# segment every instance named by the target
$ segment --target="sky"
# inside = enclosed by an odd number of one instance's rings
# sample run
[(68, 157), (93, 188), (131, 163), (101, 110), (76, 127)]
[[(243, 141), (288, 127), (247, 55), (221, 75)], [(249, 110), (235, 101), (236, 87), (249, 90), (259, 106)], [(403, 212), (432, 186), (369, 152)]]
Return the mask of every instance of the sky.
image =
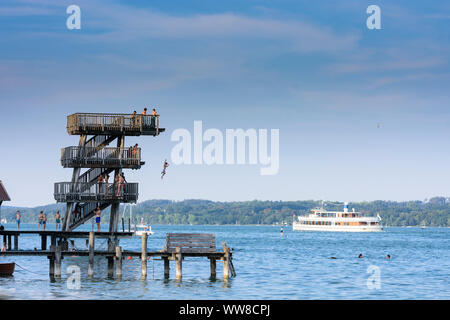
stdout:
[[(450, 125), (450, 2), (444, 1), (271, 0), (225, 1), (157, 1), (1, 0), (0, 8), (0, 177), (13, 200), (6, 205), (33, 206), (54, 203), (53, 183), (71, 180), (72, 170), (62, 168), (59, 161), (61, 148), (78, 145), (78, 137), (67, 135), (66, 116), (75, 112), (129, 113), (156, 106), (160, 115), (160, 125), (167, 130), (158, 137), (126, 137), (126, 145), (140, 144), (145, 165), (142, 169), (126, 172), (128, 182), (139, 182), (139, 201), (154, 199), (206, 199), (219, 201), (324, 199), (333, 201), (414, 200), (450, 195), (449, 143)], [(246, 163), (241, 165), (171, 164), (164, 179), (159, 179), (164, 159), (171, 161), (171, 152), (177, 142), (170, 140), (173, 131), (184, 128), (193, 133), (194, 121), (202, 121), (204, 130), (214, 127), (225, 134), (226, 129), (279, 129), (279, 172), (274, 175), (260, 175), (260, 165)], [(379, 5), (381, 12), (381, 29), (368, 30), (366, 23), (368, 5)], [(66, 8), (74, 3), (81, 9), (81, 29), (68, 30)]]

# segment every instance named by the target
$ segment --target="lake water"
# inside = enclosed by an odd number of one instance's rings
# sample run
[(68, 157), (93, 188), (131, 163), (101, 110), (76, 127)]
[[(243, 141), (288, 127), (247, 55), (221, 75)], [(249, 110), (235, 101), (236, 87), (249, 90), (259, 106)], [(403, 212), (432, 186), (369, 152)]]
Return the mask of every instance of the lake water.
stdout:
[[(233, 248), (233, 262), (238, 276), (227, 281), (222, 280), (222, 262), (217, 263), (217, 281), (209, 280), (209, 261), (205, 258), (186, 258), (183, 264), (183, 278), (180, 282), (175, 279), (175, 263), (171, 262), (171, 280), (163, 280), (163, 261), (157, 260), (148, 262), (148, 276), (146, 280), (140, 280), (140, 262), (138, 258), (123, 261), (123, 279), (109, 279), (106, 274), (106, 259), (98, 257), (95, 264), (95, 274), (93, 280), (87, 277), (87, 257), (65, 257), (62, 266), (63, 274), (60, 280), (50, 281), (48, 274), (48, 259), (44, 257), (0, 257), (0, 263), (14, 261), (26, 270), (17, 267), (13, 277), (0, 278), (0, 298), (21, 299), (183, 299), (191, 300), (268, 299), (450, 299), (449, 277), (450, 273), (450, 228), (387, 228), (381, 233), (294, 232), (291, 227), (284, 227), (284, 238), (280, 237), (280, 227), (274, 226), (176, 226), (154, 225), (155, 235), (149, 238), (149, 250), (160, 250), (164, 245), (166, 232), (215, 233), (218, 247), (223, 241)], [(81, 271), (81, 289), (69, 289), (67, 283), (68, 275), (65, 270), (72, 265), (79, 266)], [(19, 249), (32, 249), (41, 245), (38, 236), (20, 236)], [(123, 239), (120, 244), (124, 249), (140, 251), (141, 238)], [(86, 249), (85, 240), (78, 239), (75, 243), (77, 248)], [(95, 248), (106, 248), (106, 240), (98, 239)], [(37, 225), (23, 225), (22, 230), (35, 230)], [(90, 231), (91, 226), (86, 225), (78, 230)], [(13, 230), (15, 226), (7, 223), (6, 230)], [(384, 259), (387, 254), (392, 255), (390, 260)], [(54, 230), (55, 226), (50, 224), (48, 230)], [(358, 260), (359, 252), (365, 257)]]

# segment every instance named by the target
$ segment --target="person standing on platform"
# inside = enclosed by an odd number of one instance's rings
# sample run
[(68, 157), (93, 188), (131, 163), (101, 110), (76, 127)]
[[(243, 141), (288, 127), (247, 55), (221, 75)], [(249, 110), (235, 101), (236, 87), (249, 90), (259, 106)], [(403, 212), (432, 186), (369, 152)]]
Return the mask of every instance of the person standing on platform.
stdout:
[(98, 178), (97, 183), (98, 181), (99, 187), (99, 193), (101, 194), (105, 194), (104, 185), (105, 180), (104, 179), (103, 175), (99, 175)]
[(156, 118), (158, 115), (155, 108), (153, 108), (152, 112), (151, 123), (151, 127), (154, 127), (152, 128), (156, 127), (155, 122), (156, 122)]
[(101, 216), (101, 210), (98, 206), (95, 211), (95, 221), (97, 225), (97, 232), (100, 232), (100, 228)]
[(43, 211), (40, 211), (39, 215), (38, 216), (38, 230), (41, 231), (43, 224)]
[(136, 118), (137, 112), (135, 111), (134, 110), (131, 116), (131, 121), (132, 127), (135, 127), (136, 125)]
[(46, 227), (47, 216), (44, 212), (43, 214), (42, 223), (43, 227), (43, 231), (45, 231)]
[(56, 231), (62, 231), (60, 230), (61, 228), (61, 218), (59, 210), (58, 210), (55, 215), (56, 227)]
[(20, 225), (21, 215), (19, 210), (18, 212), (17, 210), (16, 215), (17, 231), (19, 231)]

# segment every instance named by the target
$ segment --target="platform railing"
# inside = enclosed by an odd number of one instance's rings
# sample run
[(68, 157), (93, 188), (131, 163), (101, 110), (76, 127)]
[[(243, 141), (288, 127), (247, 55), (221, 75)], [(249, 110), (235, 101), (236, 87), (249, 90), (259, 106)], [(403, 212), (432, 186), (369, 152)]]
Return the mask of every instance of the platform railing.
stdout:
[(86, 183), (59, 182), (61, 183), (55, 183), (54, 188), (54, 197), (57, 202), (100, 202), (104, 201), (119, 202), (136, 202), (138, 198), (138, 183), (92, 183), (94, 184)]
[(117, 132), (134, 134), (143, 133), (154, 134), (158, 135), (160, 131), (159, 124), (159, 115), (153, 116), (154, 115), (110, 114), (82, 113), (78, 113), (67, 116), (67, 129), (69, 134), (77, 134), (89, 132)]
[(100, 166), (107, 167), (111, 166), (120, 167), (140, 167), (141, 163), (141, 149), (139, 148), (133, 149), (132, 147), (128, 148), (115, 148), (111, 147), (100, 149), (93, 147), (79, 147), (71, 146), (73, 147), (68, 147), (61, 150), (61, 163), (63, 167), (87, 167)]

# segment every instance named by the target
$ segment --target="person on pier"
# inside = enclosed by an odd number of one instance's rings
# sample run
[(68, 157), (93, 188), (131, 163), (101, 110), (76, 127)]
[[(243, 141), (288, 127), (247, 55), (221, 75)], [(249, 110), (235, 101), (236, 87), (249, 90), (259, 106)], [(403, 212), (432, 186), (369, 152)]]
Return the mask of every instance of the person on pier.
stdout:
[(44, 232), (46, 228), (47, 216), (44, 212), (43, 214), (42, 222), (43, 230)]
[(39, 215), (38, 216), (38, 229), (40, 232), (43, 226), (43, 211), (40, 211)]
[(61, 218), (59, 210), (58, 210), (55, 215), (56, 226), (56, 230), (59, 231), (61, 231)]
[(20, 225), (21, 215), (19, 210), (18, 212), (17, 210), (16, 215), (17, 231), (19, 231)]
[(101, 216), (101, 210), (98, 206), (95, 211), (95, 221), (97, 225), (97, 232), (100, 232), (100, 228)]

